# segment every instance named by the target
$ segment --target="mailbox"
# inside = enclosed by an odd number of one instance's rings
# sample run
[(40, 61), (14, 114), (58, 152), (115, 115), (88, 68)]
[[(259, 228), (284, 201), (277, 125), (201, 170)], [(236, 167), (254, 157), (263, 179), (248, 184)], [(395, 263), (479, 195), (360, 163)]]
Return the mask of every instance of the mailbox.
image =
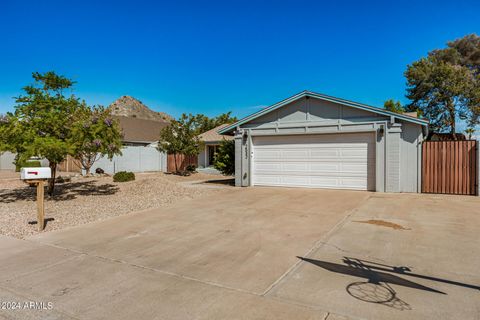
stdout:
[(51, 178), (51, 169), (48, 167), (24, 167), (22, 168), (21, 169), (21, 179), (24, 180), (34, 180), (47, 179)]

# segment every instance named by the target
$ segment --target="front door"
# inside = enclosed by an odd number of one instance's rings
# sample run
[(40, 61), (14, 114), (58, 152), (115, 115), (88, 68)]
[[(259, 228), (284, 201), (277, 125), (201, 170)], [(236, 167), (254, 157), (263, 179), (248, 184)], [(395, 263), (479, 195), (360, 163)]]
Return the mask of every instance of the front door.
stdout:
[(216, 146), (209, 146), (211, 145), (207, 146), (208, 150), (208, 161), (207, 165), (210, 166), (212, 166), (214, 162), (214, 158), (216, 151)]

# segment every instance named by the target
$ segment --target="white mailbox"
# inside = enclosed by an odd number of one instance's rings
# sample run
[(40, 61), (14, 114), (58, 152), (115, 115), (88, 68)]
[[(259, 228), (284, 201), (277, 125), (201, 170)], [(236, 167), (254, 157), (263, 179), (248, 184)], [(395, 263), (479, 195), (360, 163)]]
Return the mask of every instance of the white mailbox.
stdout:
[(48, 167), (23, 167), (25, 168), (21, 168), (21, 179), (24, 180), (34, 180), (47, 179), (51, 178), (51, 169)]

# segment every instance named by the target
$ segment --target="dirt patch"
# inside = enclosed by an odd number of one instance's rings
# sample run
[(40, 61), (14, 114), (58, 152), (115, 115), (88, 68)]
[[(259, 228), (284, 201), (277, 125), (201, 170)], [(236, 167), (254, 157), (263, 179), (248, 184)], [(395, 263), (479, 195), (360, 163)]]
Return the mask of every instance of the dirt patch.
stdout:
[[(211, 180), (218, 180), (223, 178), (222, 176), (202, 174), (197, 174), (187, 177), (157, 173), (138, 173), (134, 181), (119, 183), (113, 182), (112, 177), (74, 177), (68, 182), (56, 184), (54, 199), (46, 198), (45, 204), (46, 232), (76, 225), (88, 223), (126, 214), (137, 211), (171, 205), (176, 202), (200, 198), (211, 192), (218, 192), (231, 186), (218, 184), (216, 188), (209, 188), (204, 185), (184, 185), (185, 183), (196, 179)], [(36, 216), (35, 188), (28, 186), (17, 178), (12, 180), (0, 180), (0, 234), (20, 238), (37, 233)]]
[(406, 228), (398, 224), (382, 220), (368, 220), (364, 221), (354, 221), (352, 222), (363, 223), (374, 225), (391, 228), (397, 230), (411, 230), (410, 228)]

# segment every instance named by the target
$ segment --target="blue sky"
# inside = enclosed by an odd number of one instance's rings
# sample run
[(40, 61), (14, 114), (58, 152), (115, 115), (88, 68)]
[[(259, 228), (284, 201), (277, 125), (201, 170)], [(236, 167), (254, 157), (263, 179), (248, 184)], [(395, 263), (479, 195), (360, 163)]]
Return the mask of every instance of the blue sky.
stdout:
[(231, 110), (241, 117), (306, 89), (381, 107), (386, 99), (393, 98), (406, 102), (404, 72), (406, 65), (425, 55), (430, 50), (443, 47), (446, 42), (470, 33), (480, 33), (480, 1), (397, 1), (393, 2), (337, 1), (143, 1), (22, 1), (0, 0), (0, 112), (12, 111), (14, 103), (12, 97), (21, 93), (21, 87), (31, 83), (31, 72), (54, 70), (78, 81), (74, 93), (92, 104), (108, 104), (121, 95), (131, 95), (141, 100), (153, 109), (177, 116), (184, 112), (212, 115)]

